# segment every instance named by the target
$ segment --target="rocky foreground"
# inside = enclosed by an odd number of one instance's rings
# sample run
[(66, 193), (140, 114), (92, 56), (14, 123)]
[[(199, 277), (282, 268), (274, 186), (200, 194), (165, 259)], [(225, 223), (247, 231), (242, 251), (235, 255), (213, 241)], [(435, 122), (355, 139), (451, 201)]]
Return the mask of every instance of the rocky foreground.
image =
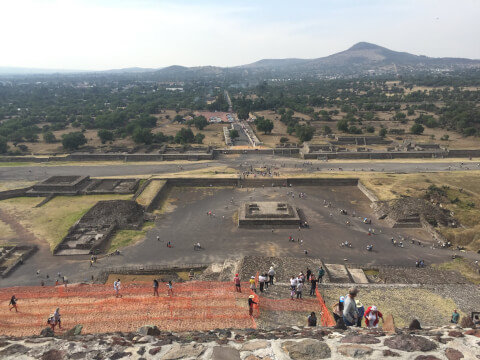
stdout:
[(183, 359), (228, 360), (270, 360), (277, 359), (286, 360), (343, 359), (348, 358), (371, 359), (385, 359), (389, 358), (425, 360), (444, 359), (452, 360), (463, 359), (480, 359), (480, 329), (465, 329), (455, 326), (424, 330), (397, 330), (387, 333), (382, 330), (352, 329), (345, 330), (329, 328), (309, 328), (289, 327), (266, 330), (251, 329), (239, 330), (216, 330), (205, 332), (189, 332), (177, 333), (163, 332), (153, 326), (142, 327), (135, 333), (124, 333), (76, 335), (82, 328), (78, 326), (68, 331), (60, 338), (54, 336), (47, 328), (42, 332), (44, 336), (17, 338), (4, 336), (0, 337), (0, 358), (16, 360), (29, 359), (55, 360), (66, 359), (161, 359), (168, 360)]

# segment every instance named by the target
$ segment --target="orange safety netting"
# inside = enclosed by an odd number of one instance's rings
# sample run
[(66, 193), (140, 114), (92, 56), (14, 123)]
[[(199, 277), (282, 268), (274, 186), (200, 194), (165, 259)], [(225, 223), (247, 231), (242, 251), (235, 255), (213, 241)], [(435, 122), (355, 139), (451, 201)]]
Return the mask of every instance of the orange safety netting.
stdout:
[[(100, 284), (84, 285), (78, 284), (74, 285), (50, 287), (24, 287), (0, 288), (0, 302), (6, 307), (12, 295), (17, 296), (19, 312), (11, 311), (3, 311), (0, 320), (0, 335), (24, 336), (38, 334), (45, 327), (48, 316), (59, 306), (62, 317), (62, 328), (70, 328), (77, 324), (83, 324), (83, 333), (101, 333), (119, 331), (135, 331), (140, 327), (147, 324), (156, 325), (162, 330), (177, 331), (208, 330), (218, 328), (256, 328), (255, 318), (263, 311), (322, 311), (321, 325), (332, 326), (333, 321), (317, 289), (317, 299), (272, 299), (260, 296), (249, 289), (249, 282), (242, 282), (242, 292), (236, 292), (233, 282), (213, 282), (191, 281), (183, 283), (174, 283), (173, 296), (168, 296), (166, 283), (160, 284), (160, 296), (153, 296), (152, 283), (140, 282), (133, 284), (123, 284), (119, 294), (123, 297), (116, 298), (113, 286)], [(253, 295), (255, 303), (253, 317), (249, 316), (248, 295)]]
[(321, 326), (334, 326), (335, 322), (326, 305), (323, 299), (323, 298), (319, 292), (318, 287), (315, 290), (316, 295), (317, 299), (321, 307), (321, 314), (322, 312), (321, 321)]

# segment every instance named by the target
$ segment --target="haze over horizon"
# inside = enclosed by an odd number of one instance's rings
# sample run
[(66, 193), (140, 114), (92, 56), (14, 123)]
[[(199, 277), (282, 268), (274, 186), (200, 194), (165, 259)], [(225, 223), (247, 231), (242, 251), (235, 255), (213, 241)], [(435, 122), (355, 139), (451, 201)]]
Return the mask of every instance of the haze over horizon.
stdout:
[(453, 6), (450, 0), (412, 0), (372, 1), (340, 0), (336, 1), (306, 0), (295, 6), (291, 1), (277, 0), (230, 2), (211, 0), (157, 1), (151, 0), (5, 0), (0, 5), (0, 10), (3, 15), (0, 30), (3, 35), (3, 51), (0, 66), (52, 69), (90, 70), (94, 71), (134, 67), (155, 68), (173, 65), (192, 66), (209, 65), (227, 67), (246, 64), (268, 58), (318, 58), (342, 51), (361, 41), (373, 43), (393, 50), (432, 57), (457, 57), (480, 59), (480, 47), (471, 42), (480, 37), (480, 30), (476, 18), (480, 11), (480, 2), (472, 0), (459, 0)]

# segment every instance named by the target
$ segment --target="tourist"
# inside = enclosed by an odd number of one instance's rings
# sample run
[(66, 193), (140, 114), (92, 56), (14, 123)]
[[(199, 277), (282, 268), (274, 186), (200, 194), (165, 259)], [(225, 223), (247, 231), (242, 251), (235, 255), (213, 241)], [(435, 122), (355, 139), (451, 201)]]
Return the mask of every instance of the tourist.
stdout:
[(159, 289), (159, 283), (157, 279), (154, 279), (153, 282), (153, 296), (159, 296), (158, 287)]
[(297, 299), (302, 299), (303, 282), (299, 281), (296, 287), (296, 295)]
[[(17, 299), (14, 294), (11, 298), (11, 299), (9, 303), (9, 311), (11, 311), (14, 307), (17, 313), (18, 312), (17, 303), (18, 299)], [(10, 306), (11, 304), (11, 308)]]
[(370, 328), (374, 328), (378, 327), (378, 323), (380, 318), (382, 319), (382, 323), (384, 321), (382, 313), (378, 311), (376, 306), (369, 306), (364, 314), (366, 327)]
[(308, 283), (310, 281), (310, 277), (311, 277), (312, 272), (307, 266), (306, 279)]
[(236, 292), (241, 292), (241, 284), (239, 276), (239, 274), (235, 274), (234, 281)]
[(253, 276), (252, 275), (249, 281), (250, 283), (250, 288), (252, 291), (256, 293), (256, 290), (255, 277)]
[(120, 279), (116, 280), (118, 281), (114, 281), (114, 285), (115, 295), (117, 298), (120, 297), (122, 297), (122, 295), (120, 295), (119, 290), (120, 292), (121, 284)]
[(173, 285), (171, 281), (169, 280), (167, 284), (166, 283), (167, 287), (167, 294), (168, 296), (172, 296), (173, 298)]
[(317, 280), (316, 280), (314, 275), (312, 273), (310, 280), (311, 287), (310, 288), (310, 296), (314, 296), (315, 293)]
[(340, 300), (332, 306), (332, 310), (335, 322), (336, 322), (341, 318), (343, 317), (344, 301), (344, 296), (342, 296), (338, 299)]
[(269, 282), (268, 278), (268, 274), (266, 271), (263, 276), (264, 278), (264, 289), (267, 290), (268, 288)]
[(322, 283), (322, 279), (325, 273), (325, 271), (321, 265), (318, 272), (318, 283)]
[(362, 321), (365, 311), (365, 309), (362, 303), (357, 299), (355, 301), (358, 313), (358, 317), (356, 326), (358, 327), (362, 327)]
[(296, 290), (297, 280), (293, 275), (290, 280), (290, 285), (292, 290), (294, 291)]
[(157, 234), (156, 239), (157, 237), (157, 241), (160, 241), (160, 238)]
[(50, 314), (47, 320), (47, 324), (51, 326), (52, 331), (54, 331), (56, 323), (55, 320), (54, 314)]
[(268, 274), (269, 276), (269, 284), (272, 285), (274, 284), (275, 271), (273, 267), (270, 267)]
[(317, 325), (317, 320), (315, 312), (311, 312), (307, 319), (307, 326), (312, 327), (318, 326)]
[(474, 324), (476, 325), (480, 325), (480, 322), (479, 315), (475, 315), (473, 319)]
[(460, 316), (456, 309), (455, 308), (452, 314), (450, 322), (455, 324), (459, 324), (458, 323)]
[(53, 315), (54, 315), (54, 319), (56, 325), (57, 323), (59, 327), (61, 330), (61, 318), (60, 318), (61, 316), (59, 312), (59, 308), (56, 308), (56, 309)]
[(261, 273), (259, 276), (259, 280), (260, 292), (262, 292), (263, 294), (264, 289), (265, 279), (263, 275)]
[(350, 288), (344, 302), (344, 307), (343, 316), (344, 322), (346, 326), (352, 326), (356, 325), (358, 317), (358, 311), (355, 302), (355, 297), (357, 296), (358, 292), (358, 288), (354, 287), (353, 287), (351, 288)]
[(257, 304), (254, 300), (255, 296), (254, 295), (250, 295), (248, 299), (249, 313), (250, 316), (253, 316), (253, 305), (256, 304)]

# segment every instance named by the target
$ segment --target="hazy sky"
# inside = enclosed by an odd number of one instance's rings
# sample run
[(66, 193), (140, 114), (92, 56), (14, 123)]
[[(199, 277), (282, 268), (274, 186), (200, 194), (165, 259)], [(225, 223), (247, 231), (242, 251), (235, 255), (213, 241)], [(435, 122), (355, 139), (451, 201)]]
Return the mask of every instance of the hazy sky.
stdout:
[(0, 29), (1, 39), (0, 66), (10, 66), (44, 68), (98, 70), (131, 67), (162, 67), (175, 64), (187, 66), (209, 65), (232, 66), (250, 63), (265, 58), (317, 58), (344, 50), (360, 41), (371, 42), (395, 50), (436, 57), (463, 57), (480, 59), (480, 26), (478, 20), (480, 13), (480, 0), (474, 0), (301, 0), (295, 1), (271, 0), (170, 0), (0, 0)]

